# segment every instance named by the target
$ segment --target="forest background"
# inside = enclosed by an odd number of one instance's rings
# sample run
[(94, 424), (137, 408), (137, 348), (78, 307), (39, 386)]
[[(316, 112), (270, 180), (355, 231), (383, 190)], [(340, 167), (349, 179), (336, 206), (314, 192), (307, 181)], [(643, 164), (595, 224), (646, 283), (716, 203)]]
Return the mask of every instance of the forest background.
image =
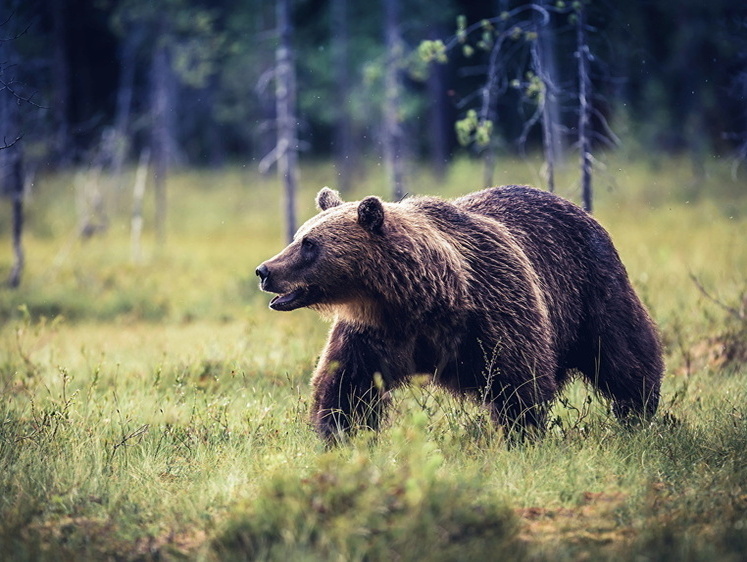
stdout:
[[(22, 135), (28, 170), (58, 169), (82, 163), (136, 161), (143, 148), (152, 144), (155, 126), (170, 165), (216, 167), (230, 162), (257, 166), (275, 147), (275, 73), (279, 3), (262, 1), (132, 0), (6, 0), (2, 16), (3, 140), (7, 143)], [(290, 3), (291, 45), (295, 69), (298, 150), (304, 159), (336, 157), (340, 187), (348, 188), (350, 171), (364, 159), (379, 159), (383, 151), (384, 74), (387, 61), (387, 4), (395, 6), (401, 49), (398, 62), (402, 96), (398, 111), (407, 154), (441, 171), (461, 150), (453, 124), (479, 105), (488, 72), (492, 44), (479, 48), (484, 29), (469, 37), (459, 36), (458, 15), (470, 26), (492, 18), (493, 28), (526, 29), (526, 23), (541, 19), (522, 2), (478, 2), (447, 0), (361, 3), (342, 0), (304, 0)], [(732, 156), (743, 146), (747, 132), (747, 10), (739, 0), (685, 1), (648, 0), (622, 3), (598, 1), (583, 3), (590, 55), (594, 131), (614, 142), (603, 125), (608, 125), (627, 150), (647, 154), (687, 152), (698, 167), (708, 155)], [(551, 13), (541, 37), (552, 83), (546, 96), (532, 90), (531, 34), (519, 32), (504, 45), (490, 106), (496, 125), (492, 141), (502, 153), (513, 154), (541, 146), (542, 128), (526, 126), (539, 104), (551, 99), (553, 124), (560, 131), (558, 144), (572, 149), (577, 141), (578, 104), (577, 47), (572, 3), (534, 3)], [(417, 55), (421, 41), (453, 41), (447, 61), (427, 67)], [(157, 105), (164, 94), (168, 100), (166, 111)]]
[[(747, 549), (747, 273), (747, 163), (747, 5), (737, 0), (538, 2), (287, 0), (270, 1), (6, 0), (0, 4), (0, 188), (0, 279), (0, 367), (0, 550), (7, 559), (221, 559), (388, 560), (480, 558), (543, 559), (742, 560)], [(430, 388), (423, 379), (395, 393), (392, 418), (377, 437), (363, 432), (344, 447), (325, 451), (308, 425), (308, 379), (325, 338), (326, 324), (310, 312), (272, 313), (257, 286), (254, 267), (281, 249), (294, 223), (314, 214), (313, 194), (324, 184), (340, 189), (350, 201), (372, 193), (394, 200), (406, 193), (458, 196), (488, 184), (533, 183), (586, 205), (583, 177), (594, 176), (594, 214), (611, 234), (634, 285), (660, 327), (668, 364), (660, 410), (653, 423), (632, 433), (617, 424), (604, 400), (576, 381), (553, 408), (549, 433), (541, 443), (508, 449), (481, 409)], [(297, 205), (297, 217), (289, 221), (288, 193)]]

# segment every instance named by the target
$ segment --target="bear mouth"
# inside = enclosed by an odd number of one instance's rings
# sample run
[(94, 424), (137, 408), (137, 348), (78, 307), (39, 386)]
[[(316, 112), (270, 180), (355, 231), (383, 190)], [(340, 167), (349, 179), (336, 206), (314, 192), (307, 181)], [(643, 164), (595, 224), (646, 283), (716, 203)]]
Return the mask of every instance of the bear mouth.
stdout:
[(313, 300), (311, 296), (312, 291), (306, 288), (298, 288), (288, 293), (280, 294), (276, 296), (270, 301), (269, 306), (272, 309), (278, 311), (290, 311), (313, 304)]

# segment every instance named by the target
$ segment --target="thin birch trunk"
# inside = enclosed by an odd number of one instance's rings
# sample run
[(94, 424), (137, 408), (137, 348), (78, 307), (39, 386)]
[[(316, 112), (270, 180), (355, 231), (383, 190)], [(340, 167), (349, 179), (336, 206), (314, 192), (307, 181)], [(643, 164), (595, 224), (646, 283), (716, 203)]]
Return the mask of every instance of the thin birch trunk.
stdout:
[(122, 41), (120, 48), (120, 78), (117, 93), (114, 132), (114, 149), (112, 167), (112, 171), (118, 183), (118, 187), (121, 187), (121, 178), (123, 165), (128, 154), (129, 144), (128, 132), (132, 103), (136, 65), (135, 59), (139, 43), (140, 29), (133, 29)]
[(576, 28), (578, 51), (577, 49), (579, 84), (579, 144), (582, 181), (582, 196), (583, 208), (588, 212), (592, 212), (592, 172), (590, 130), (590, 119), (591, 107), (589, 101), (591, 94), (591, 82), (589, 72), (589, 49), (586, 38), (585, 17), (584, 9), (580, 7), (577, 12)]
[(22, 236), (24, 223), (23, 194), (23, 168), (20, 148), (16, 146), (9, 149), (14, 152), (10, 176), (10, 187), (12, 206), (12, 241), (14, 260), (7, 284), (12, 288), (16, 288), (20, 285), (21, 277), (25, 263), (25, 257), (22, 245)]
[(296, 98), (295, 75), (291, 42), (292, 32), (292, 24), (290, 14), (290, 0), (278, 0), (277, 7), (277, 23), (279, 39), (276, 55), (276, 101), (278, 136), (276, 151), (278, 155), (278, 171), (284, 185), (284, 202), (286, 222), (286, 238), (288, 242), (292, 241), (296, 228), (296, 194), (298, 181), (297, 146), (295, 108)]
[(350, 87), (349, 50), (348, 0), (331, 0), (333, 61), (335, 76), (336, 91), (335, 91), (338, 116), (335, 126), (334, 147), (335, 160), (338, 177), (338, 187), (340, 191), (344, 192), (350, 189), (354, 164), (351, 115), (349, 100)]
[(168, 172), (170, 156), (170, 133), (167, 113), (169, 100), (168, 74), (169, 70), (168, 56), (164, 45), (159, 45), (154, 52), (152, 66), (152, 97), (151, 101), (152, 123), (152, 148), (154, 179), (155, 203), (155, 228), (157, 241), (161, 244), (165, 243), (167, 205), (166, 182)]
[(131, 222), (131, 260), (136, 263), (141, 263), (143, 258), (141, 241), (143, 226), (143, 202), (145, 193), (148, 164), (150, 157), (150, 151), (146, 148), (141, 153), (136, 173), (133, 191), (133, 208)]
[(398, 0), (384, 0), (385, 20), (386, 51), (387, 55), (385, 72), (384, 139), (383, 146), (385, 163), (392, 188), (392, 194), (395, 201), (401, 200), (405, 192), (404, 186), (403, 133), (400, 120), (401, 100), (401, 83), (399, 67), (402, 55), (402, 41), (399, 28), (399, 5)]
[(66, 48), (66, 39), (65, 34), (68, 11), (65, 0), (49, 0), (50, 13), (52, 21), (52, 39), (54, 47), (52, 70), (51, 75), (52, 79), (53, 101), (50, 105), (54, 126), (53, 139), (53, 152), (56, 164), (65, 167), (70, 162), (69, 139), (69, 129), (68, 112), (70, 104), (70, 73)]

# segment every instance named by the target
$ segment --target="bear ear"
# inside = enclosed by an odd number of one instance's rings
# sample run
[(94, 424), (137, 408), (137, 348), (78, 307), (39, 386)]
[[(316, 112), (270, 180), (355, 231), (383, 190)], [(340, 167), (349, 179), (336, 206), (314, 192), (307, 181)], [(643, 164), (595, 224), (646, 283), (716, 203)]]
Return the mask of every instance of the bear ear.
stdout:
[(358, 210), (358, 223), (365, 229), (370, 232), (375, 234), (380, 233), (384, 220), (384, 210), (382, 202), (378, 197), (370, 196), (364, 199), (359, 203)]
[(320, 190), (316, 198), (316, 203), (319, 210), (322, 211), (341, 205), (343, 202), (338, 192), (326, 186)]

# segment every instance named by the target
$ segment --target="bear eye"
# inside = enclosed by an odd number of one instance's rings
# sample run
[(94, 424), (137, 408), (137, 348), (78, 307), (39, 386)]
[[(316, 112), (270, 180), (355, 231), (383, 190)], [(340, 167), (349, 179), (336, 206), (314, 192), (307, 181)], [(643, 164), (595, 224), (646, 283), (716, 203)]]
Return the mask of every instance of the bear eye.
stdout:
[(303, 238), (301, 242), (301, 252), (304, 258), (309, 259), (313, 258), (316, 252), (317, 248), (316, 243), (308, 238)]

